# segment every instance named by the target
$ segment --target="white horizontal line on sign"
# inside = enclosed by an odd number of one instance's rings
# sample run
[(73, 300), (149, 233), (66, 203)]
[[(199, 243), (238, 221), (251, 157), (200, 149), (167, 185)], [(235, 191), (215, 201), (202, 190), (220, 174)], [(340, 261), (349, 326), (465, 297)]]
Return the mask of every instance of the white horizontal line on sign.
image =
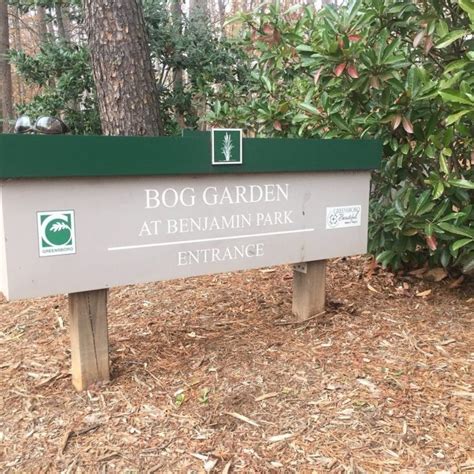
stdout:
[(128, 250), (134, 249), (155, 247), (176, 245), (209, 242), (228, 240), (243, 238), (249, 238), (266, 236), (281, 235), (299, 233), (307, 232), (311, 232), (315, 230), (313, 227), (308, 229), (300, 229), (284, 231), (252, 234), (220, 237), (213, 238), (190, 240), (170, 242), (155, 243), (151, 244), (132, 245), (126, 246), (112, 247), (108, 248), (108, 251)]

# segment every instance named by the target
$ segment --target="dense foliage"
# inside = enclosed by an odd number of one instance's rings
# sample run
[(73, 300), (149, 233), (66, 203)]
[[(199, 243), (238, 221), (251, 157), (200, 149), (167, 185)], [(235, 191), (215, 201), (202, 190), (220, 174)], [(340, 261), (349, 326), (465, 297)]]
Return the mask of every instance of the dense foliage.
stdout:
[(65, 42), (52, 41), (43, 44), (40, 51), (34, 56), (28, 55), (21, 51), (12, 51), (12, 59), (19, 73), (27, 83), (41, 88), (39, 93), (29, 102), (25, 104), (17, 104), (18, 113), (30, 115), (33, 119), (43, 115), (61, 116), (68, 125), (73, 133), (90, 134), (100, 134), (100, 121), (95, 96), (95, 90), (90, 63), (89, 53), (85, 47)]
[(460, 268), (467, 272), (474, 271), (474, 215), (473, 202), (474, 176), (473, 165), (474, 69), (473, 26), (474, 2), (470, 0), (421, 2), (380, 0), (354, 1), (338, 10), (328, 7), (318, 13), (309, 7), (293, 7), (282, 13), (277, 2), (253, 14), (240, 14), (236, 19), (244, 25), (241, 47), (245, 48), (253, 65), (250, 80), (242, 84), (231, 83), (222, 88), (208, 119), (215, 124), (241, 126), (261, 136), (277, 136), (331, 138), (380, 138), (383, 142), (383, 159), (381, 168), (374, 178), (370, 230), (370, 249), (381, 263), (394, 269), (425, 264)]
[[(240, 76), (240, 62), (241, 50), (224, 38), (220, 38), (217, 30), (210, 22), (209, 18), (201, 14), (194, 15), (191, 19), (184, 15), (177, 19), (173, 14), (166, 2), (162, 0), (145, 0), (144, 5), (152, 56), (157, 67), (157, 81), (161, 96), (162, 112), (166, 120), (168, 134), (181, 133), (175, 118), (180, 113), (185, 121), (181, 125), (188, 127), (197, 127), (199, 119), (201, 119), (206, 102), (213, 102), (214, 92), (224, 83), (236, 83)], [(176, 70), (181, 71), (184, 82), (176, 84)]]
[[(217, 30), (209, 24), (209, 19), (199, 15), (190, 20), (183, 15), (178, 21), (174, 18), (166, 2), (162, 0), (144, 0), (144, 9), (160, 98), (161, 113), (167, 135), (180, 133), (180, 126), (197, 127), (207, 100), (211, 101), (220, 84), (235, 81), (241, 76), (239, 69), (241, 51), (224, 38), (220, 39)], [(17, 104), (17, 111), (35, 117), (43, 114), (60, 115), (70, 127), (73, 133), (86, 134), (100, 134), (100, 123), (95, 95), (90, 59), (83, 34), (69, 42), (49, 36), (36, 55), (29, 55), (21, 51), (12, 51), (11, 58), (22, 78), (29, 84), (40, 88), (33, 100), (25, 104)], [(38, 5), (50, 6), (54, 3), (50, 0), (18, 0), (9, 2), (26, 11)], [(69, 10), (80, 30), (82, 21), (78, 2), (68, 2), (77, 4), (74, 11)], [(179, 68), (184, 79), (181, 85), (176, 86), (175, 72)], [(178, 113), (184, 118), (180, 125), (176, 119)]]

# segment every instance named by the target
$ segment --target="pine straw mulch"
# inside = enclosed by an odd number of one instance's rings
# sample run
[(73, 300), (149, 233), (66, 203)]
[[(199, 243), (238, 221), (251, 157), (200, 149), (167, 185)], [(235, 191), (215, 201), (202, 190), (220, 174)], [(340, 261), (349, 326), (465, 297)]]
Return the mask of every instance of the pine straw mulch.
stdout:
[(463, 472), (474, 471), (473, 434), (473, 343), (474, 283), (448, 279), (433, 284), (412, 276), (398, 277), (386, 272), (372, 270), (366, 257), (333, 260), (328, 267), (328, 305), (326, 313), (300, 324), (291, 324), (291, 268), (284, 267), (112, 289), (109, 306), (112, 381), (79, 394), (72, 389), (69, 371), (69, 348), (66, 297), (58, 297), (11, 303), (0, 300), (0, 365), (2, 400), (0, 423), (0, 469), (4, 472), (312, 472), (438, 471)]

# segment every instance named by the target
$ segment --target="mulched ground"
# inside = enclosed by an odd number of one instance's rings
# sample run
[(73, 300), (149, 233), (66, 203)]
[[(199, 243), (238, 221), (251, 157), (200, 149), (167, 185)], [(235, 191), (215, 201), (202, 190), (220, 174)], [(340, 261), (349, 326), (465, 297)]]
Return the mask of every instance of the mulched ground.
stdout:
[(300, 324), (291, 324), (291, 268), (282, 267), (115, 289), (110, 294), (109, 322), (113, 381), (82, 393), (73, 391), (69, 373), (69, 347), (66, 297), (58, 297), (11, 303), (0, 300), (0, 363), (1, 389), (0, 424), (0, 471), (5, 472), (246, 472), (455, 472), (474, 471), (474, 381), (472, 375), (473, 345), (474, 283), (447, 278), (435, 284), (412, 275), (400, 277), (373, 268), (366, 257), (335, 260), (328, 265), (327, 312)]

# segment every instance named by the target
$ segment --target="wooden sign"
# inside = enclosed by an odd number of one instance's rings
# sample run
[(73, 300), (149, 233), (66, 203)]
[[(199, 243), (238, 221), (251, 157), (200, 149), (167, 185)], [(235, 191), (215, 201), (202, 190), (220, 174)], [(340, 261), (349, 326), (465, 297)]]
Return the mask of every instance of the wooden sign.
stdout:
[[(115, 286), (292, 263), (321, 262), (329, 258), (366, 252), (370, 172), (378, 164), (381, 153), (380, 143), (375, 141), (331, 141), (278, 139), (242, 139), (240, 130), (228, 129), (177, 138), (100, 137), (0, 136), (0, 289), (9, 300), (66, 293), (71, 294), (71, 310), (78, 334), (85, 334), (81, 324), (84, 308), (96, 308), (95, 318), (105, 311), (106, 289)], [(323, 265), (301, 265), (296, 281), (294, 310), (298, 317), (306, 317), (324, 305)], [(105, 378), (103, 356), (107, 354), (106, 323), (99, 344), (92, 333), (87, 335), (86, 342), (76, 335), (74, 346), (80, 354), (88, 347), (102, 348), (101, 359), (88, 363), (73, 353), (73, 365), (86, 367), (77, 369), (76, 386), (82, 388), (92, 380)], [(316, 278), (319, 282), (319, 291), (310, 295)], [(91, 375), (90, 368), (94, 364), (102, 370)]]

